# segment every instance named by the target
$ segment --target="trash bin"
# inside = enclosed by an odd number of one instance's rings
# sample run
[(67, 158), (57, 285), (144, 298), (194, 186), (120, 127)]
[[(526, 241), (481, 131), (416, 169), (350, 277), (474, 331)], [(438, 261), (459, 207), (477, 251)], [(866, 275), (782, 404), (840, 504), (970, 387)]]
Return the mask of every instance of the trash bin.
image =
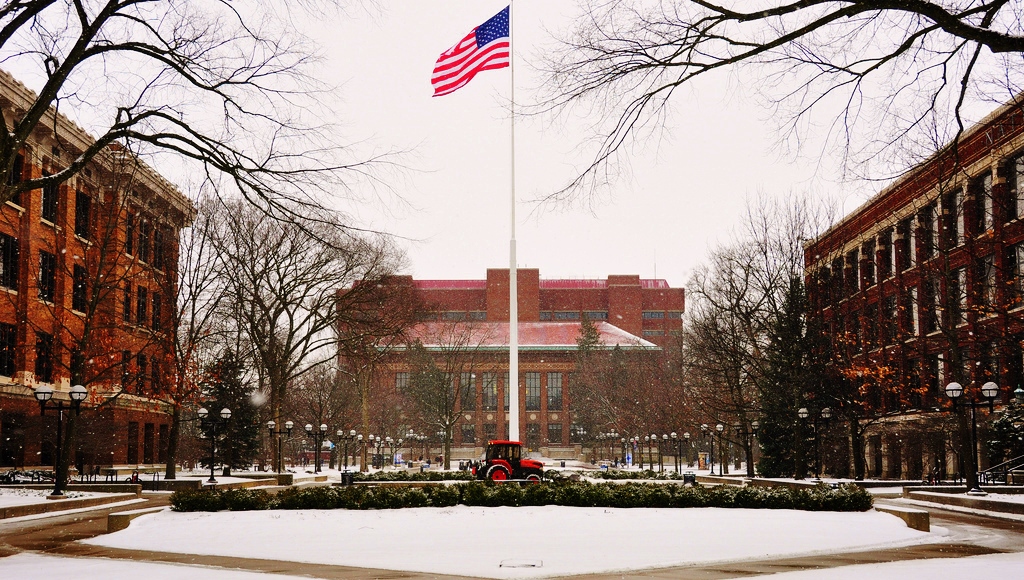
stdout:
[(689, 484), (690, 485), (696, 485), (696, 476), (694, 472), (685, 472), (683, 475), (683, 484), (685, 485)]
[(565, 462), (564, 460), (560, 462), (560, 466), (561, 468), (565, 468)]
[(354, 480), (353, 473), (351, 472), (343, 472), (339, 475), (341, 475), (341, 485), (345, 486), (352, 485)]

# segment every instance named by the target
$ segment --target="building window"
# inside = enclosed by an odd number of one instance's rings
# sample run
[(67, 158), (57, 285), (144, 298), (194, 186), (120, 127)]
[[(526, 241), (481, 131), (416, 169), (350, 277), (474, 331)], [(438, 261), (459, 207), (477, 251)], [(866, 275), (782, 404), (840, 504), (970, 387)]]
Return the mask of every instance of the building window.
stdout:
[(139, 326), (146, 326), (147, 323), (148, 289), (139, 285), (137, 288), (136, 309), (136, 324)]
[(562, 423), (547, 423), (547, 439), (550, 444), (558, 445), (562, 444)]
[(561, 410), (563, 405), (562, 391), (563, 393), (562, 383), (563, 377), (562, 373), (554, 372), (547, 373), (547, 404), (548, 410)]
[(162, 296), (158, 293), (153, 293), (151, 300), (152, 303), (151, 310), (152, 323), (151, 328), (155, 331), (162, 331)]
[(481, 321), (485, 321), (487, 317), (485, 311), (471, 311), (467, 314), (470, 320)]
[(953, 325), (959, 325), (966, 322), (967, 302), (967, 291), (966, 268), (959, 268), (954, 271), (949, 290), (950, 295), (949, 299), (954, 311), (952, 314), (950, 321)]
[(857, 292), (860, 279), (859, 276), (859, 261), (858, 250), (855, 249), (846, 254), (846, 296), (851, 295)]
[(881, 316), (880, 325), (881, 331), (880, 342), (883, 346), (888, 345), (893, 343), (898, 331), (898, 321), (896, 309), (896, 298), (893, 294), (884, 298), (881, 302)]
[(554, 320), (579, 320), (580, 316), (579, 312), (559, 311), (561, 312), (554, 312)]
[(136, 377), (136, 394), (141, 394), (145, 393), (145, 385), (148, 363), (146, 355), (139, 353), (136, 358), (136, 368), (137, 372)]
[(976, 235), (982, 234), (992, 229), (994, 220), (993, 209), (992, 178), (991, 172), (987, 172), (973, 181), (971, 185), (974, 199)]
[[(41, 219), (52, 223), (57, 223), (59, 183), (55, 182), (50, 182), (42, 187)], [(51, 177), (50, 173), (44, 171), (42, 174), (45, 177)]]
[(48, 302), (54, 302), (55, 297), (56, 277), (56, 260), (54, 254), (44, 251), (39, 251), (39, 258), (38, 289), (38, 298)]
[(834, 304), (838, 303), (844, 297), (844, 286), (843, 282), (844, 270), (842, 258), (837, 258), (833, 260), (830, 269), (830, 302)]
[(461, 427), (462, 444), (476, 444), (476, 432), (475, 425), (471, 424), (463, 424)]
[(462, 321), (466, 319), (466, 312), (460, 311), (447, 311), (442, 313), (442, 320), (449, 321)]
[(123, 297), (123, 321), (127, 323), (131, 323), (133, 314), (132, 305), (132, 287), (130, 283), (126, 283), (125, 285)]
[(153, 232), (152, 253), (152, 263), (153, 267), (159, 270), (163, 270), (166, 262), (165, 233), (166, 228), (156, 227)]
[(543, 311), (539, 313), (539, 320), (544, 321), (548, 321), (552, 319), (552, 313), (549, 311)]
[(903, 271), (912, 268), (916, 263), (913, 220), (908, 218), (901, 221), (897, 228), (897, 256), (898, 270)]
[(125, 242), (125, 252), (130, 255), (134, 254), (134, 244), (136, 228), (136, 215), (132, 212), (128, 212), (126, 219)]
[(1007, 290), (1007, 305), (1008, 309), (1013, 309), (1024, 305), (1024, 243), (1020, 243), (1006, 248)]
[(920, 213), (922, 253), (926, 260), (935, 256), (938, 249), (938, 238), (939, 234), (937, 208), (934, 203), (923, 208)]
[(862, 245), (861, 252), (863, 257), (862, 272), (864, 289), (868, 288), (874, 285), (876, 281), (875, 276), (876, 242), (872, 239)]
[(665, 318), (665, 313), (662, 311), (642, 311), (642, 319), (649, 320), (659, 320)]
[(958, 187), (943, 197), (943, 219), (946, 232), (945, 239), (947, 247), (951, 248), (959, 246), (964, 242), (965, 236), (964, 224), (963, 193), (963, 189)]
[(608, 320), (608, 311), (587, 311), (585, 314), (586, 318), (590, 320)]
[(920, 317), (922, 324), (922, 329), (925, 334), (938, 330), (938, 321), (941, 310), (941, 301), (938, 284), (935, 279), (930, 279), (924, 283), (922, 289), (923, 295), (920, 304)]
[(11, 290), (17, 290), (18, 286), (18, 276), (19, 244), (18, 239), (6, 234), (0, 233), (0, 285)]
[(497, 424), (493, 423), (485, 423), (483, 426), (483, 433), (485, 441), (489, 442), (497, 439)]
[(140, 261), (146, 263), (150, 262), (151, 235), (152, 231), (152, 222), (147, 218), (140, 216), (138, 227), (138, 235), (136, 247), (136, 254)]
[(410, 373), (406, 372), (397, 372), (395, 376), (395, 384), (397, 392), (405, 392), (408, 390), (410, 383)]
[(879, 235), (878, 242), (879, 249), (878, 264), (878, 276), (879, 280), (885, 280), (893, 276), (894, 268), (893, 258), (892, 229), (883, 232)]
[(1012, 202), (1009, 213), (1010, 219), (1017, 218), (1024, 216), (1024, 154), (1011, 160), (1009, 168), (1009, 187), (1011, 188)]
[(527, 372), (524, 377), (525, 381), (525, 410), (530, 411), (539, 411), (541, 407), (541, 377), (539, 372)]
[(81, 312), (86, 312), (88, 301), (88, 273), (85, 267), (75, 264), (73, 270), (72, 309)]
[(77, 190), (75, 200), (75, 234), (81, 238), (86, 239), (91, 239), (91, 196)]
[(662, 330), (643, 330), (642, 333), (643, 336), (662, 336), (664, 335), (664, 331)]
[(910, 287), (904, 295), (903, 313), (904, 315), (904, 329), (906, 333), (912, 337), (917, 336), (920, 330), (919, 321), (919, 312), (918, 289), (915, 287)]
[(996, 284), (994, 255), (988, 255), (979, 259), (977, 263), (978, 303), (983, 309), (983, 314), (992, 314), (996, 306)]
[(138, 449), (139, 427), (139, 422), (128, 422), (127, 437), (127, 462), (130, 464), (138, 464)]
[(943, 363), (943, 354), (935, 354), (928, 357), (928, 374), (927, 378), (928, 384), (928, 393), (933, 396), (944, 395), (945, 379), (945, 369)]
[(864, 323), (864, 340), (866, 349), (871, 350), (875, 348), (878, 335), (877, 331), (878, 325), (878, 308), (876, 304), (870, 304), (865, 308), (864, 313), (865, 318)]
[(9, 377), (13, 377), (15, 372), (16, 338), (16, 327), (10, 324), (0, 323), (0, 375)]
[(482, 380), (482, 406), (484, 411), (497, 411), (497, 378), (495, 373), (483, 373)]
[(52, 335), (44, 333), (36, 332), (35, 377), (37, 381), (48, 383), (53, 383), (54, 358), (53, 339)]
[(143, 440), (143, 463), (152, 464), (154, 459), (154, 453), (155, 425), (152, 423), (144, 423)]
[(461, 409), (466, 410), (476, 410), (476, 404), (475, 375), (464, 371), (460, 376)]

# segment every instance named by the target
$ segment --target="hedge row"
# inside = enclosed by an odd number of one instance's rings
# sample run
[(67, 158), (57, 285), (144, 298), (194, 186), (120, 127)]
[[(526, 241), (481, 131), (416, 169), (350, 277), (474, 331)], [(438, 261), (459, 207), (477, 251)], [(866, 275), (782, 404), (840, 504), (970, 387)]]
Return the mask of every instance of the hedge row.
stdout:
[(597, 479), (619, 480), (630, 479), (671, 480), (678, 481), (683, 479), (682, 475), (671, 471), (658, 472), (648, 469), (633, 471), (614, 469), (606, 470), (582, 471), (562, 471), (550, 470), (545, 473), (546, 477), (554, 479), (565, 476), (571, 473), (577, 473), (582, 476)]
[(717, 486), (708, 488), (668, 484), (660, 485), (641, 483), (620, 484), (576, 482), (547, 482), (533, 485), (497, 484), (490, 482), (469, 482), (465, 484), (415, 488), (359, 486), (288, 488), (273, 496), (262, 490), (179, 490), (170, 497), (174, 511), (201, 511), (279, 509), (392, 509), (408, 507), (447, 507), (459, 504), (471, 506), (528, 506), (559, 505), (579, 507), (608, 507), (629, 508), (652, 507), (673, 508), (704, 507), (770, 509), (793, 509), (813, 511), (866, 511), (872, 507), (872, 498), (866, 491), (852, 484), (834, 489), (826, 486), (804, 489)]
[(361, 482), (395, 481), (469, 481), (475, 479), (474, 475), (468, 471), (428, 471), (420, 472), (403, 470), (401, 471), (380, 471), (371, 473), (365, 472), (353, 472), (353, 481)]

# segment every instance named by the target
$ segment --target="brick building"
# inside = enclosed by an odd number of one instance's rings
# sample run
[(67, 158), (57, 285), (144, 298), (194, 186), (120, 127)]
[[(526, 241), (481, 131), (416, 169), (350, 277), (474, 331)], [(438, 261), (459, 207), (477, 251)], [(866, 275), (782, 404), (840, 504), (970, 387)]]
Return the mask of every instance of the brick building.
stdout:
[[(965, 399), (976, 397), (981, 384), (994, 380), (1001, 388), (996, 404), (1006, 404), (1022, 381), (1022, 344), (1024, 333), (1024, 114), (1018, 101), (999, 108), (960, 137), (958, 146), (948, 145), (805, 246), (806, 277), (812, 315), (822, 321), (851, 364), (891, 369), (892, 377), (868, 388), (866, 401), (876, 422), (866, 440), (868, 476), (917, 479), (935, 469), (947, 477), (964, 472), (955, 441), (958, 436), (943, 388), (954, 379), (966, 387)], [(978, 409), (983, 430), (988, 407)], [(982, 468), (988, 454), (981, 452)]]
[[(663, 280), (642, 279), (638, 276), (609, 276), (606, 280), (541, 279), (537, 269), (518, 269), (520, 434), (530, 449), (552, 457), (578, 457), (580, 450), (572, 419), (572, 377), (581, 321), (585, 317), (595, 323), (603, 349), (654, 350), (681, 330), (685, 290), (671, 287)], [(507, 436), (509, 315), (509, 269), (488, 269), (485, 280), (414, 280), (410, 277), (396, 277), (392, 283), (411, 285), (426, 308), (422, 321), (409, 331), (409, 343), (418, 340), (437, 358), (452, 352), (455, 344), (461, 345), (462, 359), (458, 364), (461, 422), (453, 436), (455, 458), (477, 458), (487, 440)], [(400, 389), (410, 378), (409, 365), (400, 348), (391, 357), (380, 379)]]
[[(53, 400), (69, 405), (68, 390), (75, 382), (90, 390), (78, 420), (75, 462), (79, 467), (119, 464), (155, 464), (164, 460), (170, 420), (152, 394), (161, 391), (171, 370), (170, 343), (179, 229), (192, 220), (193, 206), (175, 187), (123, 149), (111, 145), (80, 172), (62, 183), (22, 192), (0, 207), (0, 467), (53, 466), (58, 412), (50, 409), (43, 417), (32, 393), (42, 383), (54, 388)], [(53, 122), (41, 123), (17, 157), (9, 185), (56, 173), (95, 141), (68, 118), (51, 111)], [(0, 105), (8, 125), (30, 105), (36, 95), (9, 75), (0, 70)]]

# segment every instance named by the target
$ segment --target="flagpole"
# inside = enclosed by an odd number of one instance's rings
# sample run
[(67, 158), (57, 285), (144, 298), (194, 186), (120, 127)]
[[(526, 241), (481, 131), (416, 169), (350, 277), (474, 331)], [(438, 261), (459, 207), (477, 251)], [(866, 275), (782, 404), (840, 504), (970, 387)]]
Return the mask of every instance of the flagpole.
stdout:
[(514, 34), (513, 29), (514, 2), (509, 0), (509, 47), (511, 100), (510, 137), (511, 152), (510, 207), (510, 274), (509, 291), (510, 295), (509, 334), (509, 380), (505, 387), (509, 395), (509, 440), (520, 441), (519, 430), (518, 328), (518, 284), (516, 250), (516, 207), (515, 116)]

